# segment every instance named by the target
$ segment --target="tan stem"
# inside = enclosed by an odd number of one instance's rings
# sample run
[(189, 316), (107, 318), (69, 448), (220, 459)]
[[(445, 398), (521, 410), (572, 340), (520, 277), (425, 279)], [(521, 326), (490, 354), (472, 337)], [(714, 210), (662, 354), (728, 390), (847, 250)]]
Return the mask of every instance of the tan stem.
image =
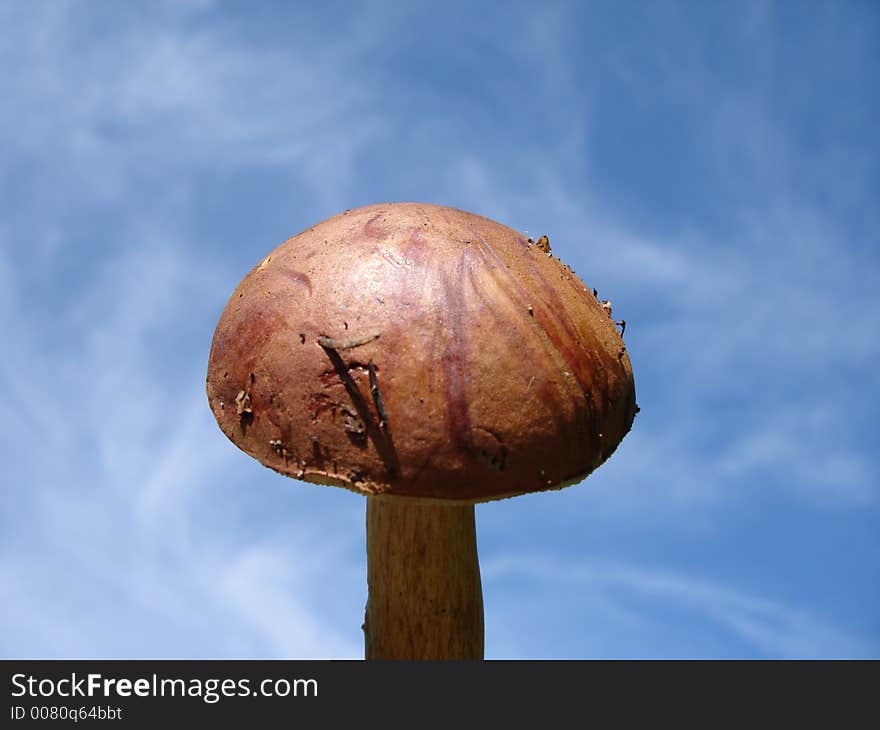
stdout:
[(473, 505), (453, 505), (417, 504), (373, 497), (367, 497), (368, 599), (364, 626), (366, 659), (482, 659), (484, 649), (482, 595)]

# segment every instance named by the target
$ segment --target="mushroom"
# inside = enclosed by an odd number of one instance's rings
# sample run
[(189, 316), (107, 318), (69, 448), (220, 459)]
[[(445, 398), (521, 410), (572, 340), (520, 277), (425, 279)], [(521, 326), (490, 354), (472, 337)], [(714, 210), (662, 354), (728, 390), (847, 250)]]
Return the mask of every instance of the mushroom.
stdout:
[(209, 355), (206, 395), (220, 428), (240, 448), (276, 472), (309, 482), (343, 487), (366, 496), (368, 596), (364, 626), (366, 658), (476, 659), (483, 658), (483, 607), (474, 518), (475, 503), (568, 486), (582, 480), (608, 458), (631, 427), (637, 409), (631, 363), (612, 319), (575, 273), (514, 230), (479, 215), (452, 208), (419, 203), (393, 203), (348, 210), (295, 235), (265, 257), (237, 286), (220, 318)]

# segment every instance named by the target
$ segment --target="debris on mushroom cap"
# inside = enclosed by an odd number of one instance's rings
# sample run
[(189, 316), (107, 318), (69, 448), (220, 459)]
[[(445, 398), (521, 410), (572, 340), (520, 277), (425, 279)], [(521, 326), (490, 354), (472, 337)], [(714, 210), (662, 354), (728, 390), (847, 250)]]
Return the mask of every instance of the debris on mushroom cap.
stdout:
[(537, 247), (542, 251), (548, 254), (552, 253), (548, 235), (542, 235), (536, 243)]
[(239, 416), (252, 412), (249, 394), (244, 390), (240, 390), (235, 398), (236, 407), (236, 411)]
[[(435, 205), (403, 203), (368, 206), (335, 216), (291, 238), (262, 259), (236, 288), (217, 326), (209, 358), (207, 395), (220, 427), (235, 444), (276, 471), (310, 481), (338, 485), (364, 493), (434, 500), (483, 501), (576, 483), (607, 459), (631, 427), (636, 408), (631, 363), (606, 303), (600, 303), (573, 271), (543, 249), (544, 235), (535, 246), (508, 227), (472, 213)], [(235, 410), (222, 408), (223, 402), (235, 402)]]

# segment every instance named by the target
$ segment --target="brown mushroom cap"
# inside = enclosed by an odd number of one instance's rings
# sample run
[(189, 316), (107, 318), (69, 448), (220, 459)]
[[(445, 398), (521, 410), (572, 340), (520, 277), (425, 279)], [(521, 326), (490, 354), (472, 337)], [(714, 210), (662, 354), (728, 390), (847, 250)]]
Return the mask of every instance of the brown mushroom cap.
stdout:
[(631, 364), (619, 332), (600, 302), (571, 269), (512, 229), (481, 216), (448, 207), (411, 203), (372, 205), (337, 215), (287, 240), (264, 259), (240, 282), (220, 318), (211, 347), (207, 378), (207, 397), (220, 427), (237, 446), (272, 469), (303, 480), (346, 487), (367, 495), (395, 495), (434, 500), (484, 501), (563, 486), (580, 481), (609, 457), (632, 425), (636, 407)]

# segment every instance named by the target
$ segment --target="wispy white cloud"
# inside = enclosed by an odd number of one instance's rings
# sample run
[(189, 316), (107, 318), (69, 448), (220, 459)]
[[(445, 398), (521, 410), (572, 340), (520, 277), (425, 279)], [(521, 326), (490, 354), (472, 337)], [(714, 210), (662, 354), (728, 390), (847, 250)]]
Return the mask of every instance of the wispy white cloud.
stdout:
[(759, 475), (770, 476), (785, 490), (788, 483), (796, 497), (810, 499), (817, 505), (871, 506), (876, 503), (878, 478), (876, 463), (857, 449), (852, 449), (829, 435), (846, 429), (845, 414), (826, 404), (779, 409), (762, 420), (750, 424), (720, 454), (719, 477), (726, 481), (735, 480), (747, 481)]
[[(517, 656), (542, 645), (567, 656), (599, 657), (608, 656), (691, 658), (714, 655), (718, 643), (741, 648), (727, 652), (727, 656), (782, 658), (866, 658), (880, 655), (880, 642), (849, 633), (811, 615), (808, 611), (744, 592), (725, 584), (699, 577), (622, 562), (603, 560), (568, 560), (531, 554), (510, 553), (484, 564), (484, 578), (491, 591), (503, 597), (503, 616), (496, 625), (504, 627), (497, 638), (497, 652)], [(527, 595), (516, 595), (504, 582), (532, 586)], [(547, 622), (545, 616), (561, 612), (575, 621)], [(558, 627), (573, 634), (567, 637), (556, 632)]]
[(125, 8), (115, 8), (120, 17), (111, 32), (95, 36), (88, 25), (78, 22), (81, 8), (72, 3), (45, 3), (25, 11), (6, 6), (4, 42), (0, 43), (0, 62), (18, 71), (0, 77), (0, 94), (6, 100), (0, 113), (0, 140), (14, 149), (26, 167), (54, 172), (32, 178), (32, 196), (57, 202), (61, 184), (78, 200), (105, 204), (126, 202), (145, 179), (162, 183), (161, 197), (184, 195), (196, 182), (195, 173), (215, 173), (266, 166), (286, 170), (324, 203), (341, 207), (347, 202), (358, 152), (385, 132), (378, 88), (351, 74), (352, 68), (375, 42), (365, 33), (333, 39), (312, 37), (307, 28), (291, 22), (283, 40), (266, 45), (248, 41), (220, 16), (202, 15), (183, 24), (175, 13), (157, 13), (152, 17), (125, 18)]
[[(4, 528), (0, 544), (0, 572), (7, 587), (2, 652), (6, 656), (359, 656), (358, 633), (364, 577), (352, 568), (349, 554), (308, 545), (316, 520), (341, 521), (312, 509), (262, 522), (269, 534), (236, 529), (238, 509), (251, 509), (239, 494), (243, 483), (255, 490), (273, 481), (268, 472), (247, 467), (218, 431), (204, 402), (201, 359), (175, 371), (174, 380), (164, 377), (149, 354), (160, 339), (163, 352), (182, 324), (180, 312), (204, 322), (203, 305), (193, 295), (212, 285), (211, 269), (200, 268), (180, 247), (134, 246), (93, 272), (94, 293), (80, 301), (64, 324), (83, 335), (56, 349), (50, 364), (39, 353), (41, 333), (32, 331), (27, 312), (4, 309), (4, 332), (14, 345), (0, 375), (3, 390), (16, 395), (15, 417), (0, 424), (4, 452), (16, 463), (4, 488)], [(337, 575), (337, 591), (348, 599), (350, 626), (341, 632), (316, 602), (325, 595), (324, 574)], [(345, 524), (360, 524), (362, 504), (343, 501)], [(312, 495), (290, 487), (293, 504)], [(335, 544), (360, 546), (357, 532)], [(256, 492), (254, 499), (270, 502), (279, 496)], [(0, 257), (0, 271), (9, 271), (5, 257)]]

